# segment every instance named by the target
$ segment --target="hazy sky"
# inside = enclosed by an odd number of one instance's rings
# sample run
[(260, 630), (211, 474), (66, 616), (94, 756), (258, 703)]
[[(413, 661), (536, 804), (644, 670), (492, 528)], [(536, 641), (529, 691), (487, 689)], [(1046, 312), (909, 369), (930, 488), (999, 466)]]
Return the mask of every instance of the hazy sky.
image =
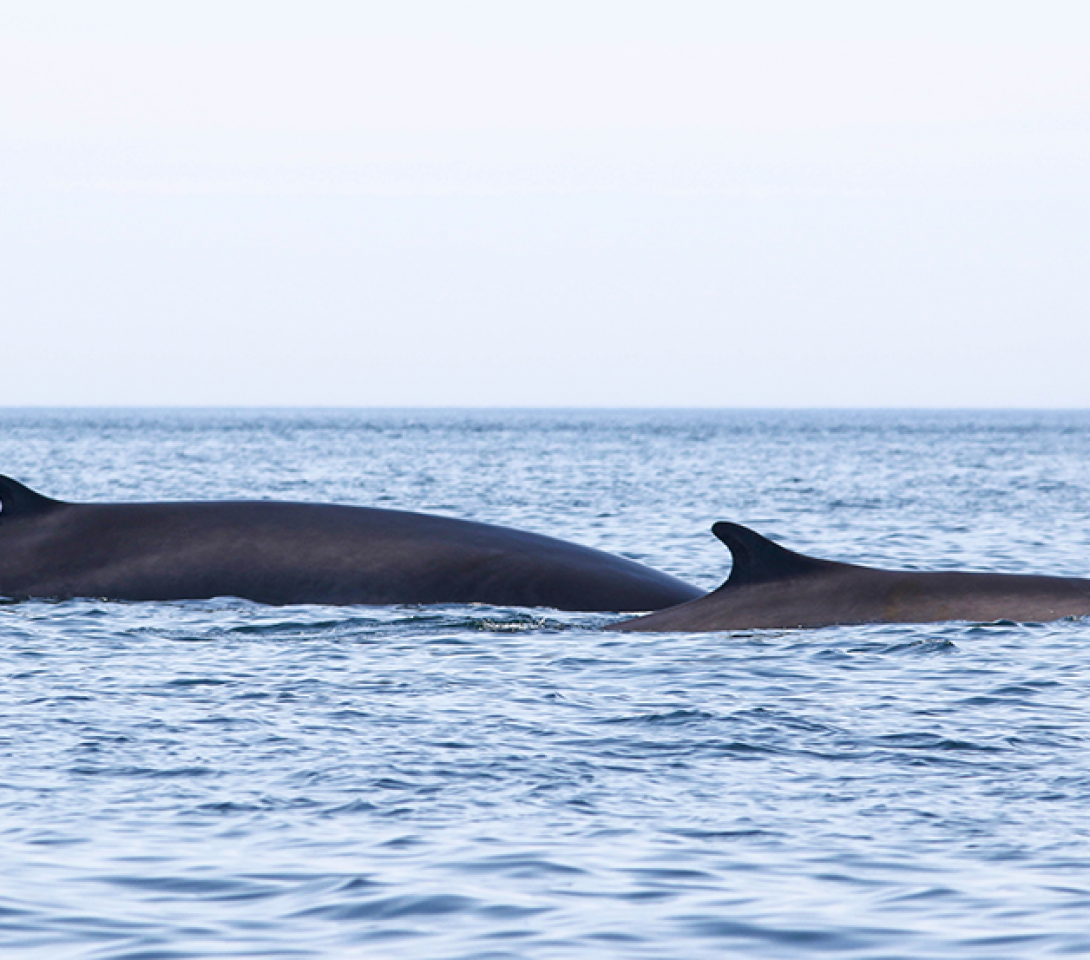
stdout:
[(1090, 406), (1090, 4), (1072, 1), (728, 0), (438, 0), (0, 1), (0, 404), (731, 406)]

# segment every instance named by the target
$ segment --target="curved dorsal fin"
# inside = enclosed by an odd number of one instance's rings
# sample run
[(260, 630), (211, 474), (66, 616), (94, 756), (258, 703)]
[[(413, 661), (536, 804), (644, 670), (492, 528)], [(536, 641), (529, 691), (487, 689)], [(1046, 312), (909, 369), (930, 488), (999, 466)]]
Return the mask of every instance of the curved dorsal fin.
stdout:
[(750, 585), (792, 578), (815, 572), (830, 565), (831, 561), (820, 560), (791, 551), (741, 525), (724, 521), (713, 524), (712, 532), (729, 548), (734, 562), (726, 585)]
[(36, 515), (59, 505), (60, 502), (39, 494), (22, 484), (8, 477), (0, 475), (0, 522)]

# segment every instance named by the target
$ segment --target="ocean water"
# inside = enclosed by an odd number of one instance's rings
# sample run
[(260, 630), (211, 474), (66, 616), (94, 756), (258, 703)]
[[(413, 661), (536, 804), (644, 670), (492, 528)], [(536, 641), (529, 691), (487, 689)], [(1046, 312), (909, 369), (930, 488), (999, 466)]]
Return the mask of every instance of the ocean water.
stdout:
[[(0, 957), (141, 960), (200, 957), (597, 958), (1030, 958), (1090, 954), (1090, 622), (899, 625), (695, 635), (603, 634), (611, 615), (485, 607), (273, 608), (228, 598), (178, 603), (34, 602), (0, 603)], [(728, 573), (727, 553), (708, 531), (713, 520), (736, 519), (809, 554), (878, 565), (1090, 576), (1090, 412), (0, 411), (0, 470), (61, 499), (276, 498), (384, 505), (514, 525), (618, 552), (711, 589)]]

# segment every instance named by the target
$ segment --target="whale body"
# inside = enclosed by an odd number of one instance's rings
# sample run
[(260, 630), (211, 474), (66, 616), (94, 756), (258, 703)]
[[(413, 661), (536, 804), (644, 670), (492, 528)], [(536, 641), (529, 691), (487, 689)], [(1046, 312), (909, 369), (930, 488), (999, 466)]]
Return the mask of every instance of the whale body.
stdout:
[(67, 503), (46, 497), (9, 478), (0, 476), (0, 596), (16, 599), (66, 599), (79, 597), (139, 601), (198, 599), (232, 596), (268, 604), (392, 604), (479, 603), (510, 606), (542, 606), (574, 611), (648, 611), (683, 603), (704, 591), (633, 561), (562, 540), (493, 525), (417, 513), (343, 505), (266, 501), (127, 503)]
[(728, 580), (718, 589), (698, 599), (606, 628), (619, 631), (696, 632), (809, 627), (872, 623), (920, 623), (944, 621), (1046, 621), (1090, 614), (1090, 579), (972, 572), (928, 572), (885, 570), (814, 558), (790, 551), (739, 524), (719, 522), (712, 531), (729, 548), (734, 562)]

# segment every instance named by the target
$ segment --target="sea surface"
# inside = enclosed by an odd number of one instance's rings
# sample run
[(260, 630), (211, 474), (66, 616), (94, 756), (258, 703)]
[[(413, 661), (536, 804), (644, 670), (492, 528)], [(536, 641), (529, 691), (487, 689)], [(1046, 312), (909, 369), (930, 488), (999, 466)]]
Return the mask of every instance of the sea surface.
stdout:
[[(618, 616), (490, 607), (271, 607), (225, 598), (202, 602), (124, 603), (93, 601), (0, 603), (0, 956), (6, 959), (169, 960), (176, 958), (830, 958), (1028, 958), (1090, 956), (1090, 622), (899, 625), (685, 635), (602, 633)], [(746, 523), (804, 553), (873, 565), (1090, 576), (1090, 412), (435, 411), (68, 411), (0, 410), (0, 470), (51, 496), (80, 500), (268, 498), (382, 505), (507, 524), (617, 552), (711, 589), (726, 577), (730, 558), (708, 529), (719, 518)]]

